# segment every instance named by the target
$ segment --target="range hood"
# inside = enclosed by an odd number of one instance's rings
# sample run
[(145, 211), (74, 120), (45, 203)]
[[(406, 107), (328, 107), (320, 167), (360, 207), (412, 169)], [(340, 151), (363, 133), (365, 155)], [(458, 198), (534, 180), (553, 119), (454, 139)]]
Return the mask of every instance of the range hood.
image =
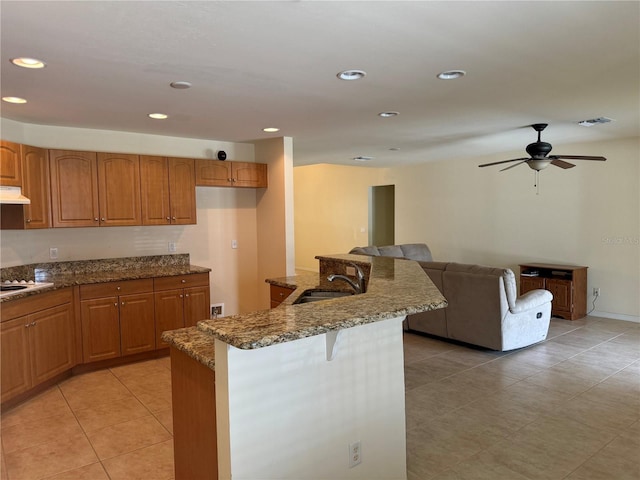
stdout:
[(0, 186), (0, 204), (29, 204), (31, 203), (30, 199), (22, 195), (21, 187), (11, 186)]

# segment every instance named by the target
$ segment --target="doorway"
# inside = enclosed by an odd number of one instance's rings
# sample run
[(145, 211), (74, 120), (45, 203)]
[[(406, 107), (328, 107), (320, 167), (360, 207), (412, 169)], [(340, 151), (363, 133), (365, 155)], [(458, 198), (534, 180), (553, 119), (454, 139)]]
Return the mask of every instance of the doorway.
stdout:
[(394, 245), (395, 241), (395, 185), (385, 185), (383, 186), (371, 186), (369, 190), (369, 245), (374, 246)]

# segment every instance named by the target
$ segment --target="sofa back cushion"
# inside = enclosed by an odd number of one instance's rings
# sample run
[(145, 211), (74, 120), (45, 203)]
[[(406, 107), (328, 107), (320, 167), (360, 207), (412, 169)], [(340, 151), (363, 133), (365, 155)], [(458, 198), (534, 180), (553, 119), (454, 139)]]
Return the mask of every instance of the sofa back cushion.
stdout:
[(385, 256), (399, 258), (404, 258), (417, 261), (432, 261), (432, 256), (428, 246), (423, 243), (417, 243), (415, 244), (407, 244), (383, 246), (377, 246), (355, 247), (349, 253), (354, 254), (358, 254), (374, 256)]
[(505, 269), (465, 264), (449, 263), (443, 274), (443, 294), (450, 304), (446, 307), (447, 329), (450, 338), (498, 350), (502, 349), (501, 323), (508, 310), (504, 280)]

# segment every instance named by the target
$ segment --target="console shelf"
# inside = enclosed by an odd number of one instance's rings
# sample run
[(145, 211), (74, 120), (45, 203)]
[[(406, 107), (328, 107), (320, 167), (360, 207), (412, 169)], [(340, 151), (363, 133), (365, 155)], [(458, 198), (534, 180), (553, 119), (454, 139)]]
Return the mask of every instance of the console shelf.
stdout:
[(519, 264), (520, 270), (520, 295), (534, 289), (547, 289), (553, 294), (552, 309), (552, 316), (573, 320), (580, 319), (586, 315), (587, 288), (587, 266), (564, 265), (540, 263)]

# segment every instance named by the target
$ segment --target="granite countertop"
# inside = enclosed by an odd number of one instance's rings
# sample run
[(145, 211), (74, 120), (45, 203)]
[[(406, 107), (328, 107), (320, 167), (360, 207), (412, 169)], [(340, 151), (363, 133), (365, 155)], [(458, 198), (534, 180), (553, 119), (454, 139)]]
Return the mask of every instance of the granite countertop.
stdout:
[[(296, 289), (280, 306), (273, 309), (198, 322), (198, 329), (232, 346), (242, 349), (254, 349), (295, 340), (328, 332), (421, 312), (445, 307), (448, 303), (417, 262), (385, 257), (371, 257), (356, 255), (337, 255), (319, 258), (348, 262), (367, 263), (370, 267), (367, 293), (310, 303), (294, 305), (294, 301), (307, 289), (327, 288), (319, 274), (307, 274), (270, 280), (269, 283)], [(166, 340), (177, 346), (170, 333), (166, 333)], [(335, 291), (338, 284), (330, 284)], [(340, 282), (340, 287), (346, 284)]]
[(51, 287), (0, 298), (0, 303), (11, 301), (66, 287), (108, 282), (202, 273), (208, 273), (212, 269), (189, 264), (189, 254), (128, 257), (112, 259), (102, 259), (35, 264), (13, 267), (3, 268), (1, 274), (1, 280), (10, 279), (33, 279), (39, 282), (49, 282), (55, 284)]

